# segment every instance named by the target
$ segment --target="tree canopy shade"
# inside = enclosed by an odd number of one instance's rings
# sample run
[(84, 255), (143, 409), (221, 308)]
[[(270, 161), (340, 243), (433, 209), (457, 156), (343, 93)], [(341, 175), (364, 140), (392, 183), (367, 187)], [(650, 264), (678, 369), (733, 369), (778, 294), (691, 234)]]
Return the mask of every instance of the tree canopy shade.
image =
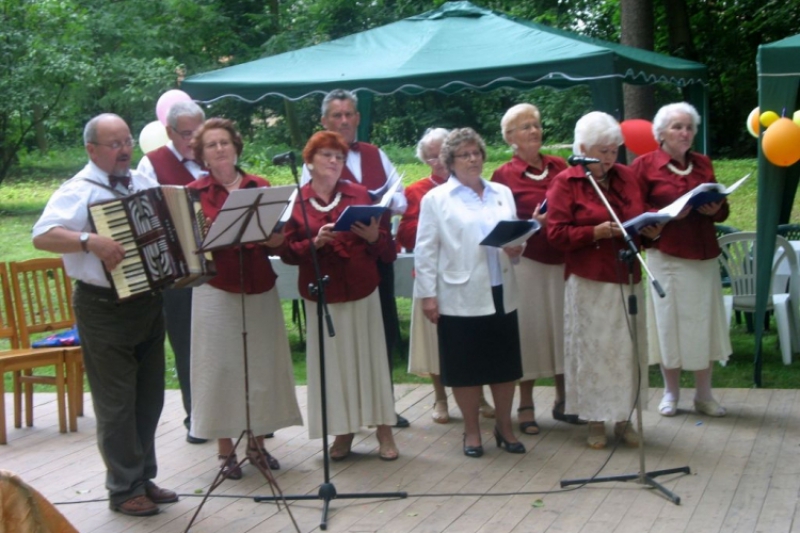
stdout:
[(359, 92), (362, 123), (369, 123), (369, 103), (373, 94), (387, 95), (399, 92), (417, 94), (426, 91), (437, 91), (450, 94), (465, 90), (487, 91), (503, 87), (524, 88), (541, 85), (563, 88), (581, 84), (590, 84), (595, 108), (622, 119), (622, 83), (643, 84), (666, 82), (682, 88), (703, 117), (698, 149), (705, 152), (707, 144), (707, 117), (706, 68), (703, 64), (590, 38), (512, 17), (476, 6), (466, 1), (446, 2), (440, 8), (390, 24), (314, 46), (192, 76), (183, 81), (182, 88), (196, 100), (207, 102), (231, 96), (251, 103), (275, 94), (294, 101), (339, 87)]
[[(759, 138), (757, 213), (757, 279), (756, 313), (754, 318), (756, 341), (754, 379), (756, 385), (761, 387), (761, 347), (764, 328), (764, 317), (770, 293), (770, 279), (778, 224), (789, 222), (800, 175), (800, 163), (786, 168), (775, 166), (766, 159), (761, 148), (761, 138)], [(759, 107), (761, 111), (773, 110), (780, 115), (790, 116), (799, 108), (800, 68), (800, 34), (776, 42), (759, 46), (757, 57)], [(793, 312), (798, 312), (797, 302), (792, 302), (795, 308)]]

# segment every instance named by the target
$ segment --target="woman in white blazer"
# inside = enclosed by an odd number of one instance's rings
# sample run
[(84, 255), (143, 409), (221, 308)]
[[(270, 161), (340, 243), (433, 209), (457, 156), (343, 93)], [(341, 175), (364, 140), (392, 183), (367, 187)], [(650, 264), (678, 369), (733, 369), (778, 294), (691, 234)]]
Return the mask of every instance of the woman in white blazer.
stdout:
[(423, 196), (415, 252), (416, 279), (414, 297), (422, 299), (424, 315), (438, 327), (441, 380), (443, 384), (452, 387), (456, 401), (463, 414), (465, 428), (463, 446), (465, 455), (476, 458), (483, 455), (479, 421), (480, 392), (484, 384), (490, 385), (496, 409), (495, 439), (498, 447), (503, 446), (509, 453), (525, 453), (525, 448), (512, 433), (511, 411), (515, 382), (522, 375), (517, 315), (516, 284), (512, 262), (522, 254), (522, 245), (502, 249), (483, 246), (479, 244), (500, 220), (516, 219), (516, 210), (512, 192), (505, 186), (481, 178), (486, 153), (484, 141), (470, 128), (454, 129), (441, 145), (440, 159), (451, 174), (447, 182)]

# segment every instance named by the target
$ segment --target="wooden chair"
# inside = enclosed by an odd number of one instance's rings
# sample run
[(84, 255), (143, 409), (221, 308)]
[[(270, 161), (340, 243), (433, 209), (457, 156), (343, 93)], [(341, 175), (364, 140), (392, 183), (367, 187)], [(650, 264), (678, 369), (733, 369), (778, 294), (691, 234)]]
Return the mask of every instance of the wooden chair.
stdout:
[[(65, 272), (61, 258), (44, 258), (10, 263), (10, 271), (15, 304), (19, 340), (21, 348), (30, 348), (33, 335), (44, 333), (53, 333), (73, 327), (75, 323), (74, 313), (72, 307), (72, 286)], [(65, 368), (70, 431), (77, 431), (77, 416), (82, 413), (83, 383), (82, 349), (78, 347), (62, 347)], [(25, 385), (26, 424), (32, 426), (33, 412), (33, 383), (49, 383), (52, 378), (36, 375), (29, 369), (20, 375), (20, 383)]]
[[(21, 427), (21, 410), (22, 400), (21, 377), (23, 372), (34, 368), (51, 366), (55, 368), (55, 376), (50, 378), (51, 382), (56, 385), (59, 422), (59, 428), (62, 433), (67, 432), (65, 400), (65, 361), (63, 349), (41, 349), (21, 348), (18, 332), (14, 306), (12, 300), (10, 279), (5, 263), (0, 263), (0, 284), (2, 291), (0, 302), (0, 339), (6, 339), (10, 347), (0, 351), (0, 444), (7, 444), (7, 436), (5, 410), (5, 387), (3, 377), (6, 372), (14, 372), (14, 413), (15, 427)], [(28, 425), (32, 425), (32, 416)]]

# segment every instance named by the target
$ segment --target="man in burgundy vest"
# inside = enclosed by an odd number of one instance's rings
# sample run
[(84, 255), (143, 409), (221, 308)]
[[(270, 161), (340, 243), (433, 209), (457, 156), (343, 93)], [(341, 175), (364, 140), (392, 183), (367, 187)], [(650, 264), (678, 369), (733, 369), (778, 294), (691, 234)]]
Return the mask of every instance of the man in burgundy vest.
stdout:
[[(385, 184), (388, 178), (397, 174), (393, 165), (384, 152), (372, 144), (355, 141), (360, 118), (357, 108), (357, 98), (353, 93), (338, 88), (327, 94), (323, 100), (321, 122), (326, 130), (338, 132), (350, 146), (341, 178), (364, 185), (370, 190), (376, 190)], [(380, 279), (379, 290), (390, 371), (393, 367), (393, 352), (395, 344), (399, 338), (399, 324), (394, 289), (394, 272), (393, 263), (396, 258), (396, 246), (392, 245), (390, 255), (380, 258), (378, 265)], [(405, 210), (407, 203), (401, 187), (393, 197), (390, 206), (391, 214), (402, 214)], [(304, 164), (301, 183), (305, 184), (312, 178)], [(404, 417), (397, 415), (398, 421), (395, 427), (408, 427), (409, 423)], [(390, 214), (388, 213), (382, 218), (382, 224), (390, 225)]]
[[(201, 165), (193, 160), (194, 152), (190, 145), (194, 132), (203, 124), (205, 117), (203, 110), (192, 101), (175, 103), (167, 113), (167, 134), (170, 140), (168, 144), (146, 154), (139, 163), (137, 170), (164, 185), (187, 185), (206, 172)], [(175, 355), (175, 364), (186, 414), (184, 424), (187, 429), (187, 442), (194, 444), (204, 443), (207, 439), (200, 439), (189, 434), (191, 407), (190, 376), (190, 355), (192, 295), (191, 288), (164, 290), (164, 308), (166, 320), (167, 334)]]

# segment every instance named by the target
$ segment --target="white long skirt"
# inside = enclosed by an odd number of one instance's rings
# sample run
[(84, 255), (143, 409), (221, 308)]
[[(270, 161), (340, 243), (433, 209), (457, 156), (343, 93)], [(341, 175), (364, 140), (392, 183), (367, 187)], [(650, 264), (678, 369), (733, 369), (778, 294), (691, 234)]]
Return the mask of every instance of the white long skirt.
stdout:
[[(241, 299), (241, 295), (220, 290), (207, 284), (193, 289), (191, 355), (191, 392), (192, 398), (191, 435), (203, 438), (237, 438), (246, 427)], [(251, 428), (256, 435), (263, 435), (285, 427), (304, 424), (296, 398), (292, 363), (285, 325), (277, 290), (273, 289), (265, 293), (245, 296), (245, 304), (248, 356), (249, 395)]]
[(411, 312), (409, 346), (409, 363), (408, 372), (419, 376), (440, 375), (440, 370), (437, 327), (426, 318), (422, 309), (422, 299), (413, 299)]
[(690, 371), (707, 369), (712, 361), (726, 361), (732, 352), (728, 326), (725, 322), (725, 317), (718, 259), (702, 260), (692, 260), (680, 258), (651, 249), (647, 255), (647, 264), (666, 292), (666, 296), (661, 298), (651, 293), (647, 307), (647, 321), (650, 364), (661, 364), (670, 369), (680, 368)]
[[(377, 289), (367, 297), (357, 301), (328, 304), (336, 335), (330, 338), (326, 329), (322, 333), (324, 341), (325, 359), (328, 433), (332, 436), (358, 432), (362, 426), (391, 425), (396, 424), (396, 418), (392, 385), (390, 378), (380, 302)], [(320, 375), (317, 314), (317, 302), (306, 300), (308, 321), (307, 326), (308, 424), (310, 438), (322, 438)]]
[(520, 294), (518, 311), (523, 375), (520, 381), (525, 381), (551, 377), (564, 372), (564, 265), (549, 265), (523, 257), (515, 269)]
[[(629, 291), (626, 285), (591, 281), (571, 274), (565, 285), (565, 364), (566, 412), (579, 414), (582, 418), (593, 421), (621, 421), (627, 419), (634, 405), (637, 384), (641, 374), (640, 391), (643, 409), (647, 407), (648, 370), (647, 365), (645, 320), (642, 313), (637, 313), (639, 364), (637, 369), (632, 338), (632, 330), (629, 326), (626, 305)], [(641, 288), (638, 284), (634, 290), (641, 303)]]

